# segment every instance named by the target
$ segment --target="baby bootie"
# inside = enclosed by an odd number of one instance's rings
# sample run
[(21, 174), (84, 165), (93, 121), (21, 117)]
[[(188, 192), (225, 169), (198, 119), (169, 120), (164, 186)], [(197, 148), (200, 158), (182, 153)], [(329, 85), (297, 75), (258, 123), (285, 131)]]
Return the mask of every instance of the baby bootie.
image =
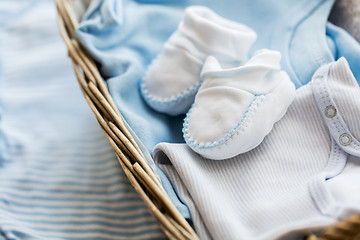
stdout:
[(237, 66), (243, 63), (247, 60), (247, 54), (250, 47), (257, 37), (256, 33), (245, 25), (234, 22), (221, 17), (208, 8), (199, 6), (187, 7), (185, 12), (184, 21), (180, 23), (177, 30), (173, 33), (156, 59), (152, 62), (140, 84), (141, 91), (144, 98), (149, 105), (156, 110), (171, 115), (175, 115), (186, 113), (190, 107), (201, 84), (200, 77), (201, 70), (207, 56), (214, 55), (224, 66)]
[(261, 143), (266, 135), (270, 132), (275, 122), (281, 119), (295, 96), (295, 87), (286, 73), (280, 70), (280, 61), (281, 55), (278, 51), (260, 50), (244, 65), (236, 68), (226, 69), (222, 68), (216, 58), (211, 56), (206, 59), (201, 75), (203, 82), (196, 96), (195, 101), (184, 121), (183, 132), (186, 143), (196, 152), (208, 159), (219, 160), (230, 158), (253, 149)]

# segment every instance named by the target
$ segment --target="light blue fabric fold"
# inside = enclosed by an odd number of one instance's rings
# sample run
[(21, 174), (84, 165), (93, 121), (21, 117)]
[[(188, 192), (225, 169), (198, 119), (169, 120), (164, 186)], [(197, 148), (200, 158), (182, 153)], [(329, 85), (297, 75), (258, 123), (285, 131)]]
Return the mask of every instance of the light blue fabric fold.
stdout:
[[(165, 239), (163, 232), (143, 201), (133, 188), (121, 168), (112, 148), (101, 129), (80, 91), (65, 45), (60, 37), (56, 21), (56, 9), (55, 2), (51, 0), (41, 0), (32, 5), (26, 5), (31, 1), (17, 1), (25, 4), (16, 5), (14, 1), (1, 1), (0, 19), (8, 18), (6, 22), (0, 22), (0, 239), (158, 239)], [(10, 7), (6, 2), (13, 2)]]
[(359, 65), (360, 57), (360, 43), (356, 39), (343, 29), (329, 22), (328, 22), (326, 26), (326, 33), (328, 37), (332, 40), (333, 49), (333, 53), (334, 59), (338, 60), (342, 57), (346, 58), (349, 64), (350, 68), (358, 82), (360, 85), (360, 63)]
[(281, 66), (290, 76), (297, 88), (310, 81), (313, 74), (319, 66), (337, 59), (342, 56), (347, 58), (356, 78), (360, 72), (358, 63), (360, 59), (359, 46), (348, 34), (326, 22), (334, 0), (273, 0), (269, 1), (255, 0), (226, 0), (222, 1), (210, 0), (167, 1), (93, 0), (90, 8), (77, 29), (77, 35), (79, 39), (98, 63), (101, 71), (108, 84), (109, 90), (121, 113), (150, 153), (158, 142), (183, 143), (181, 128), (184, 116), (170, 117), (156, 112), (149, 108), (143, 100), (138, 90), (138, 82), (143, 76), (148, 66), (161, 50), (163, 45), (171, 34), (176, 30), (178, 24), (182, 19), (185, 8), (190, 5), (203, 5), (210, 8), (223, 17), (246, 24), (258, 33), (258, 38), (250, 51), (250, 55), (260, 48), (267, 48), (280, 51), (282, 55)]
[(189, 210), (183, 199), (181, 199), (174, 189), (174, 188), (169, 180), (169, 179), (161, 169), (157, 167), (157, 170), (160, 176), (160, 178), (162, 185), (166, 190), (168, 195), (177, 209), (178, 209), (181, 215), (186, 219), (191, 219), (190, 211)]

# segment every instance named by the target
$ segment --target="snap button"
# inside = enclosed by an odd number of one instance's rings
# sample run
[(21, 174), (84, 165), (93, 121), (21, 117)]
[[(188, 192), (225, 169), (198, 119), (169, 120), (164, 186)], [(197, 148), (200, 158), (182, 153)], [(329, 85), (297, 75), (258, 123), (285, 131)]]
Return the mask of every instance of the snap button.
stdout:
[(320, 84), (323, 80), (324, 77), (321, 75), (317, 76), (312, 79), (312, 84), (316, 85)]
[(347, 146), (351, 144), (352, 140), (351, 136), (349, 134), (345, 133), (341, 135), (340, 134), (339, 140), (340, 144), (344, 146)]
[(330, 118), (334, 118), (336, 116), (337, 112), (336, 108), (332, 105), (330, 105), (326, 107), (324, 112), (326, 117)]

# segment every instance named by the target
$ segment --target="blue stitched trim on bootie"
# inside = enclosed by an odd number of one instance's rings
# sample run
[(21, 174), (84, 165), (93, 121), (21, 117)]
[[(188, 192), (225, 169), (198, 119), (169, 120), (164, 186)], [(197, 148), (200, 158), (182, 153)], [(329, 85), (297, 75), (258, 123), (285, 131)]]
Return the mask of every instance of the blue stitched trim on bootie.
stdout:
[(168, 98), (164, 98), (156, 97), (150, 94), (148, 90), (146, 89), (146, 85), (144, 81), (142, 79), (141, 86), (141, 92), (144, 98), (147, 102), (156, 106), (168, 106), (173, 105), (177, 103), (180, 103), (182, 99), (184, 99), (192, 95), (195, 95), (196, 93), (200, 87), (203, 81), (199, 81), (198, 83), (194, 85), (177, 95), (173, 97)]
[(194, 103), (187, 114), (183, 124), (183, 136), (187, 144), (192, 148), (203, 150), (209, 149), (217, 147), (220, 149), (222, 145), (226, 145), (228, 140), (232, 138), (235, 134), (238, 135), (239, 131), (243, 131), (246, 129), (247, 125), (246, 123), (252, 120), (253, 115), (258, 105), (264, 100), (265, 96), (266, 95), (255, 95), (253, 99), (250, 103), (247, 109), (242, 118), (236, 126), (225, 134), (226, 135), (218, 140), (217, 140), (210, 143), (202, 144), (204, 143), (198, 143), (194, 140), (190, 140), (190, 135), (188, 131), (189, 119), (191, 112), (194, 106)]

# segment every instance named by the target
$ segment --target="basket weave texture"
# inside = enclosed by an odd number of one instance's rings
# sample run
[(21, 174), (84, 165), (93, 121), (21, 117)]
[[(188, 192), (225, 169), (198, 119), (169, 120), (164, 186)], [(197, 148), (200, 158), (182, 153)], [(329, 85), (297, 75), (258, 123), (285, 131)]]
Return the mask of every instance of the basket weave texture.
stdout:
[[(143, 154), (130, 133), (121, 114), (117, 108), (111, 96), (108, 91), (107, 86), (91, 56), (87, 52), (80, 44), (77, 39), (75, 31), (78, 24), (72, 8), (72, 0), (56, 0), (58, 13), (58, 24), (61, 35), (68, 49), (69, 55), (73, 65), (78, 82), (86, 100), (96, 117), (101, 127), (113, 148), (121, 166), (133, 186), (147, 205), (150, 211), (155, 217), (168, 238), (181, 240), (192, 239), (199, 239), (195, 232), (172, 203), (161, 184), (148, 164)], [(312, 234), (307, 237), (307, 240), (351, 240), (360, 239), (360, 214), (355, 216), (337, 224), (328, 229), (319, 237)]]

